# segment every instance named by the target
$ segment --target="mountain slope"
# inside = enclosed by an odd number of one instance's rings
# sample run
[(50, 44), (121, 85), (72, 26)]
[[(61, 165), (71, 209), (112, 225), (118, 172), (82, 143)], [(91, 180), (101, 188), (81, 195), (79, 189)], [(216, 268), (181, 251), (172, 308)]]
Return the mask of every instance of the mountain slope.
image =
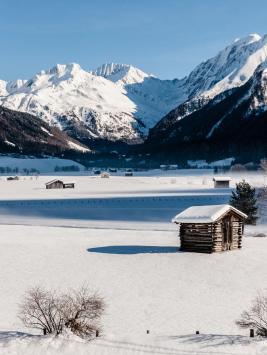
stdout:
[[(159, 103), (158, 98), (161, 94), (162, 86), (166, 87), (173, 97), (177, 97), (176, 93), (177, 89), (176, 81), (167, 81), (162, 85), (162, 81), (150, 76), (131, 66), (122, 66), (112, 71), (112, 75), (118, 76), (110, 78), (111, 72), (107, 67), (97, 70), (95, 74), (85, 71), (77, 64), (68, 64), (66, 65), (58, 65), (51, 69), (39, 73), (29, 80), (15, 83), (0, 83), (0, 102), (6, 107), (36, 115), (51, 125), (55, 125), (64, 131), (65, 130), (76, 138), (83, 140), (90, 139), (102, 139), (114, 141), (119, 140), (130, 142), (140, 141), (154, 124), (176, 104), (166, 104), (168, 99), (164, 93)], [(143, 84), (145, 79), (149, 79), (150, 83)], [(108, 80), (100, 75), (109, 76)], [(140, 94), (139, 84), (143, 89)]]
[(219, 150), (223, 147), (227, 148), (229, 154), (231, 150), (236, 153), (237, 146), (239, 151), (254, 150), (256, 155), (256, 147), (261, 146), (260, 152), (263, 154), (267, 147), (266, 137), (267, 127), (267, 61), (259, 66), (249, 81), (242, 86), (227, 91), (218, 95), (203, 107), (193, 112), (182, 119), (177, 120), (177, 109), (172, 111), (154, 128), (150, 132), (147, 143), (152, 149), (160, 149), (164, 146), (178, 149), (182, 146), (192, 147), (200, 153), (200, 143), (204, 143), (208, 146), (217, 146)]
[(105, 79), (93, 75), (81, 69), (79, 65), (75, 64), (59, 65), (49, 70), (41, 72), (21, 86), (17, 91), (1, 98), (2, 104), (9, 108), (33, 114), (43, 119), (51, 125), (57, 125), (60, 129), (64, 130), (78, 124), (82, 124), (87, 130), (88, 137), (98, 137), (116, 139), (133, 139), (138, 137), (139, 128), (140, 124), (131, 113), (134, 112), (134, 104), (124, 95), (123, 90), (118, 90), (116, 86), (111, 82)]
[(104, 64), (94, 71), (90, 72), (85, 71), (77, 64), (57, 65), (53, 68), (39, 73), (29, 80), (19, 80), (12, 82), (0, 81), (0, 104), (11, 109), (32, 114), (42, 119), (50, 125), (55, 126), (80, 141), (90, 146), (94, 141), (106, 146), (111, 142), (141, 143), (146, 137), (150, 129), (154, 127), (165, 130), (166, 126), (173, 124), (205, 106), (216, 97), (217, 103), (228, 95), (229, 90), (240, 87), (250, 80), (257, 67), (267, 59), (267, 37), (254, 34), (241, 39), (236, 40), (212, 58), (200, 64), (186, 77), (180, 80), (161, 80), (130, 65), (122, 64)]
[(0, 153), (9, 152), (16, 152), (28, 154), (59, 154), (65, 152), (86, 152), (88, 149), (56, 128), (50, 126), (40, 119), (29, 114), (15, 111), (2, 107), (0, 107)]

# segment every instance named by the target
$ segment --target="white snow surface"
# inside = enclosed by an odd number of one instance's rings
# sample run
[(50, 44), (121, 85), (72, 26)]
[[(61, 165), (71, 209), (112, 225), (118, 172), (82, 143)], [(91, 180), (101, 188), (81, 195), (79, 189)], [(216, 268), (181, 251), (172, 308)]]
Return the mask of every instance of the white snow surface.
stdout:
[(188, 208), (179, 214), (175, 216), (172, 220), (172, 222), (177, 223), (211, 223), (217, 221), (220, 217), (226, 213), (231, 210), (235, 212), (242, 217), (244, 218), (248, 217), (245, 214), (233, 207), (227, 204), (219, 205), (197, 206), (193, 206)]
[[(225, 204), (229, 197), (229, 189), (213, 190), (212, 171), (202, 170), (155, 171), (141, 172), (129, 178), (119, 173), (103, 180), (98, 176), (75, 176), (76, 189), (46, 190), (45, 183), (56, 176), (41, 176), (37, 179), (21, 176), (18, 181), (7, 181), (3, 175), (0, 181), (0, 248), (1, 252), (0, 265), (0, 355), (87, 354), (97, 355), (168, 354), (258, 355), (267, 353), (267, 340), (248, 338), (248, 331), (239, 329), (235, 323), (241, 312), (249, 307), (257, 292), (267, 289), (267, 260), (266, 256), (267, 238), (256, 238), (252, 236), (258, 233), (267, 233), (267, 225), (245, 228), (245, 236), (241, 250), (209, 255), (179, 252), (178, 227), (170, 221), (177, 213), (192, 205)], [(43, 337), (31, 329), (26, 329), (17, 317), (17, 308), (26, 290), (37, 285), (51, 289), (65, 290), (86, 284), (99, 292), (106, 300), (106, 311), (102, 319), (103, 335), (94, 341), (88, 342), (67, 334), (57, 337)], [(233, 183), (244, 178), (258, 188), (264, 184), (264, 177), (261, 173), (231, 174)], [(64, 182), (74, 178), (66, 176), (57, 176)], [(200, 330), (200, 335), (195, 335), (196, 330)]]

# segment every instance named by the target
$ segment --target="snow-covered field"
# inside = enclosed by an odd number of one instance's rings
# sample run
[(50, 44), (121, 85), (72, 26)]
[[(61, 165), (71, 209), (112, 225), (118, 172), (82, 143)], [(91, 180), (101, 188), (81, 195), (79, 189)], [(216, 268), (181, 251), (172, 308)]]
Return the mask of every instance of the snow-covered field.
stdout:
[[(179, 245), (177, 227), (169, 222), (176, 213), (191, 205), (218, 204), (228, 202), (230, 189), (214, 190), (211, 175), (204, 171), (181, 173), (177, 171), (171, 176), (163, 176), (156, 172), (132, 177), (112, 176), (108, 179), (102, 179), (98, 176), (88, 176), (62, 177), (63, 181), (76, 180), (75, 190), (45, 190), (44, 185), (51, 177), (43, 176), (38, 178), (22, 177), (17, 181), (7, 181), (3, 176), (0, 181), (0, 331), (0, 355), (29, 354), (106, 354), (110, 355), (157, 354), (267, 354), (267, 342), (260, 339), (250, 339), (247, 331), (238, 329), (234, 322), (243, 310), (248, 308), (253, 298), (259, 290), (267, 290), (267, 238), (256, 238), (252, 236), (257, 232), (267, 232), (267, 226), (262, 224), (255, 228), (247, 228), (242, 250), (210, 255), (178, 252)], [(61, 336), (57, 338), (26, 335), (34, 331), (24, 328), (17, 317), (17, 307), (26, 289), (36, 285), (63, 290), (78, 287), (85, 284), (97, 290), (105, 298), (107, 306), (102, 322), (104, 332), (102, 337), (89, 343), (71, 336)], [(261, 186), (265, 179), (259, 174), (250, 174), (246, 176), (234, 175), (232, 184), (245, 178), (256, 186)], [(200, 330), (200, 335), (195, 335), (196, 330)]]

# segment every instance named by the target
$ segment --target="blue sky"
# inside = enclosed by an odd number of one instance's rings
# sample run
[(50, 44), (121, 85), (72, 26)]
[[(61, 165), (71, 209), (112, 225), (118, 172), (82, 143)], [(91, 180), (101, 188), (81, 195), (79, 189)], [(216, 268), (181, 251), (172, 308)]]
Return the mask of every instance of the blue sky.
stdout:
[(161, 78), (181, 78), (202, 61), (214, 55), (221, 49), (235, 39), (256, 32), (260, 34), (267, 33), (267, 0), (142, 0), (0, 0), (0, 78), (7, 80), (30, 77), (37, 72), (60, 63), (77, 62), (85, 69), (90, 70), (106, 62), (127, 63), (138, 67)]

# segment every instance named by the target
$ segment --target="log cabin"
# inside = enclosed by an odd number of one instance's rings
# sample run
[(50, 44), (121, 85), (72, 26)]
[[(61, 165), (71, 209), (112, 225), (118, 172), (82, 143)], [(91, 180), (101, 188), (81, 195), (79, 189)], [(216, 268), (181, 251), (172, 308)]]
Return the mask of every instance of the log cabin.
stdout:
[(247, 217), (247, 215), (233, 207), (229, 205), (211, 205), (207, 206), (195, 206), (188, 208), (174, 217), (172, 221), (180, 226), (179, 232), (180, 238), (180, 250), (184, 251), (206, 253), (220, 252), (229, 250), (240, 249), (242, 246), (242, 240), (244, 229), (244, 222)]
[(69, 182), (65, 183), (61, 180), (55, 179), (51, 181), (50, 181), (45, 184), (47, 190), (48, 189), (60, 189), (73, 188), (75, 187), (75, 183), (73, 182)]
[(57, 179), (53, 179), (55, 180), (50, 181), (45, 184), (47, 190), (48, 189), (59, 189), (64, 188), (64, 184), (63, 181)]

